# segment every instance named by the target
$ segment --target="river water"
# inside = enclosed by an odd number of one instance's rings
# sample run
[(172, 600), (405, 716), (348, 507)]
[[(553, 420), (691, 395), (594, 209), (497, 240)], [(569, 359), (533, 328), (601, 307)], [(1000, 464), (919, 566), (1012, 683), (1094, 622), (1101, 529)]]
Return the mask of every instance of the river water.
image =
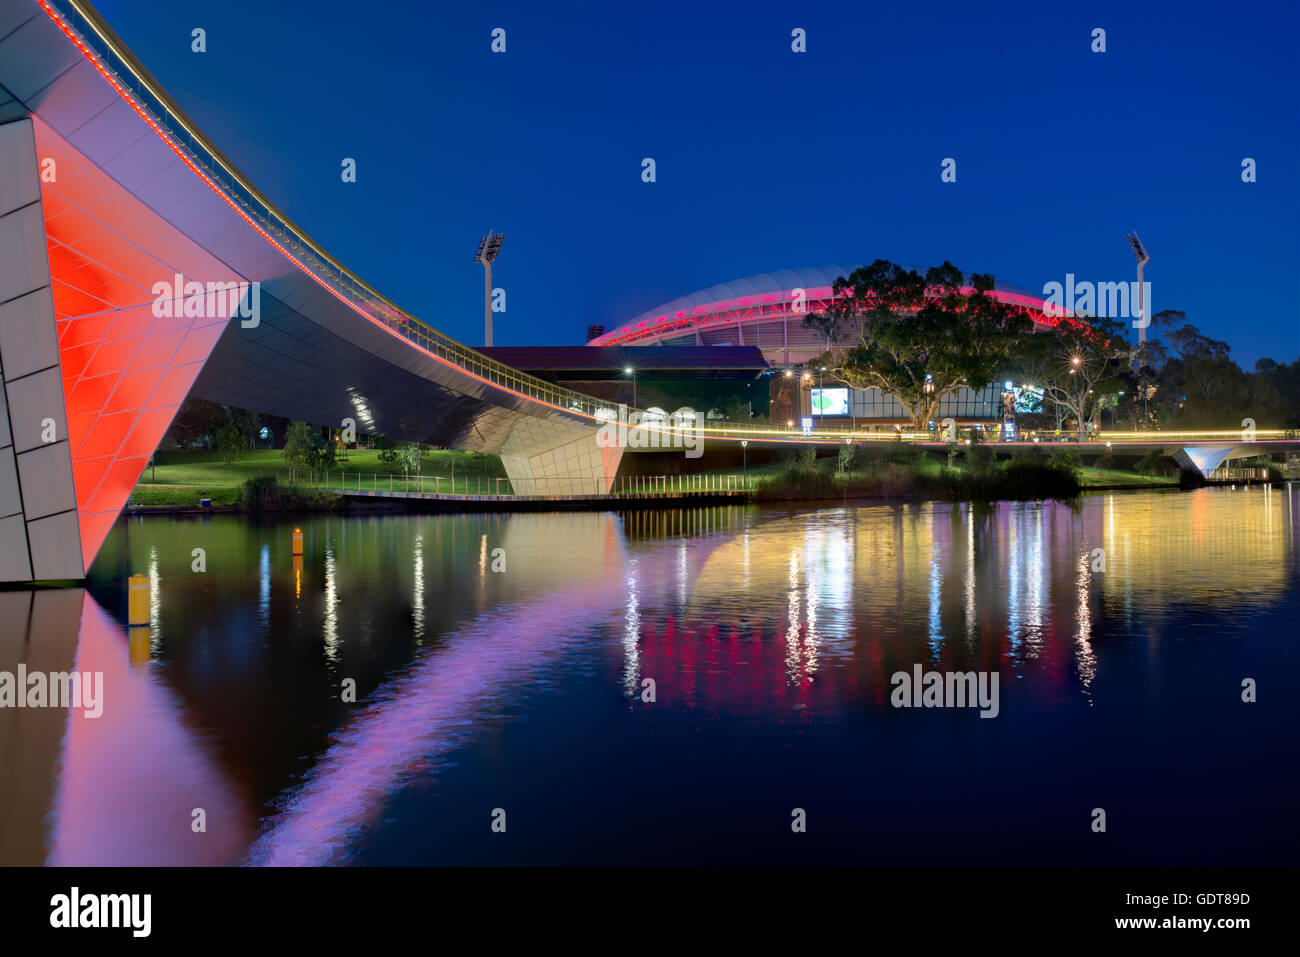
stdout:
[[(924, 504), (821, 508), (723, 507), (663, 512), (303, 517), (304, 557), (291, 556), (292, 520), (127, 518), (115, 525), (84, 589), (0, 590), (0, 668), (103, 673), (102, 715), (82, 709), (0, 709), (0, 864), (1282, 864), (1295, 860), (1300, 685), (1296, 647), (1299, 487), (1095, 494), (1078, 503)], [(894, 707), (892, 676), (933, 671), (997, 675), (997, 709)], [(149, 625), (128, 629), (126, 579), (132, 572), (149, 576)], [(1242, 701), (1248, 678), (1258, 700)]]

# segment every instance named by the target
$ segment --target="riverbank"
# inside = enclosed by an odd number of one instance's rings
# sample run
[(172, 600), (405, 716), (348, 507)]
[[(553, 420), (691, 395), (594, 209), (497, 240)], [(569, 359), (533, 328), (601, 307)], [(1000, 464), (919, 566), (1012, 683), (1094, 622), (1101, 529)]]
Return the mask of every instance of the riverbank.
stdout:
[(346, 514), (368, 514), (644, 510), (695, 508), (757, 503), (860, 504), (919, 501), (1069, 500), (1094, 491), (1157, 489), (1177, 491), (1178, 483), (1144, 484), (1070, 485), (1060, 474), (1018, 474), (975, 477), (962, 475), (959, 470), (940, 470), (930, 475), (896, 466), (874, 471), (838, 475), (821, 468), (802, 472), (797, 468), (760, 477), (751, 488), (721, 480), (713, 490), (680, 490), (652, 482), (610, 495), (536, 496), (451, 494), (399, 490), (354, 490), (330, 492), (311, 487), (277, 486), (268, 478), (251, 483), (259, 488), (256, 506), (248, 503), (244, 489), (224, 490), (235, 493), (201, 507), (198, 499), (179, 488), (176, 500), (128, 505), (125, 515), (198, 516), (221, 514), (251, 515), (335, 512)]
[(1038, 500), (1047, 499), (1066, 501), (1077, 498), (1082, 490), (1077, 468), (1066, 463), (1029, 458), (1017, 458), (1004, 463), (989, 462), (978, 468), (937, 467), (924, 460), (904, 464), (897, 462), (874, 463), (860, 470), (833, 471), (829, 464), (807, 463), (792, 464), (782, 471), (758, 482), (754, 497), (759, 502), (880, 499), (966, 501)]
[[(279, 451), (245, 452), (229, 463), (218, 452), (160, 452), (134, 489), (125, 512), (132, 515), (197, 515), (223, 513), (521, 511), (685, 508), (754, 502), (832, 502), (1070, 500), (1085, 492), (1179, 487), (1178, 474), (1140, 474), (1129, 469), (1084, 467), (1071, 457), (1023, 455), (1006, 461), (967, 452), (948, 466), (945, 456), (911, 448), (883, 458), (851, 461), (856, 467), (844, 469), (836, 458), (803, 459), (693, 475), (620, 477), (611, 496), (513, 496), (498, 457), (447, 451), (430, 452), (419, 475), (393, 473), (377, 451), (349, 451), (348, 460), (326, 471), (299, 470), (292, 484)], [(257, 491), (252, 502), (247, 495), (250, 481)]]

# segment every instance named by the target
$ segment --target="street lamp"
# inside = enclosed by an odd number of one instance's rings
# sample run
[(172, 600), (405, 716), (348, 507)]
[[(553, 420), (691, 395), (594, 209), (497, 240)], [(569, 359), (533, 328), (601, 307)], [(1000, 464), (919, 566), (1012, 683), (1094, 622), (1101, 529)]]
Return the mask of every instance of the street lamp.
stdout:
[(492, 263), (499, 255), (505, 234), (493, 234), (490, 229), (489, 234), (481, 238), (476, 257), (474, 261), (483, 264), (485, 271), (485, 347), (492, 347), (493, 343), (491, 308), (492, 286), (491, 273)]
[(633, 407), (635, 408), (639, 406), (638, 396), (637, 395), (636, 372), (635, 367), (628, 365), (624, 370), (625, 374), (632, 376), (633, 391), (634, 393), (633, 400)]
[(743, 460), (743, 470), (746, 475), (747, 473), (747, 440), (741, 440)]

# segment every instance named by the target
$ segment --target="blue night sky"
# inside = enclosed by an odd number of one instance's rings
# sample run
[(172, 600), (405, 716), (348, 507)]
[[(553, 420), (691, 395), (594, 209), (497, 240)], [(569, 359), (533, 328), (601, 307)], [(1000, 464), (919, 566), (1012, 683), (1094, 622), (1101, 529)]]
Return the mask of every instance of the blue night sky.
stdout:
[[(205, 132), (284, 212), (342, 262), (411, 313), (472, 345), (482, 342), (482, 270), (471, 261), (478, 239), (489, 227), (508, 235), (493, 277), (508, 293), (508, 312), (495, 318), (497, 345), (580, 344), (589, 323), (616, 324), (680, 294), (761, 271), (878, 258), (927, 265), (944, 261), (1038, 292), (1048, 280), (1132, 280), (1135, 265), (1124, 236), (1135, 227), (1148, 247), (1155, 309), (1179, 308), (1207, 334), (1228, 340), (1246, 369), (1262, 354), (1287, 361), (1300, 355), (1300, 208), (1296, 41), (1300, 17), (1293, 2), (1227, 6), (1205, 2), (988, 5), (971, 3), (529, 4), (314, 0), (99, 1), (100, 12)], [(358, 183), (341, 182), (342, 158), (358, 160)], [(957, 183), (940, 182), (942, 158), (957, 159)], [(208, 53), (190, 52), (192, 28), (206, 29)], [(508, 31), (505, 55), (489, 52), (494, 27)], [(1241, 182), (1242, 158), (1258, 161), (1258, 183)], [(1107, 53), (1090, 52), (1092, 28), (1107, 30)], [(790, 51), (794, 27), (807, 30), (808, 53)], [(642, 158), (656, 159), (658, 182), (641, 182)]]

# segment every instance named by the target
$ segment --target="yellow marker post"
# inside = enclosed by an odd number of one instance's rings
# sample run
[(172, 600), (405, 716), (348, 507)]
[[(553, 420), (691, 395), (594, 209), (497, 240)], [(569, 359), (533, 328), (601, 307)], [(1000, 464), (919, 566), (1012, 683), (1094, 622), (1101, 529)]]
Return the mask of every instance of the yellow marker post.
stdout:
[(128, 613), (129, 625), (133, 626), (150, 624), (150, 583), (147, 575), (133, 575), (129, 577), (128, 594)]
[(151, 629), (147, 626), (136, 626), (130, 628), (128, 637), (129, 643), (129, 662), (134, 665), (147, 663), (150, 659), (151, 637)]
[(303, 554), (303, 533), (301, 528), (295, 528), (292, 534), (292, 554), (300, 556)]

